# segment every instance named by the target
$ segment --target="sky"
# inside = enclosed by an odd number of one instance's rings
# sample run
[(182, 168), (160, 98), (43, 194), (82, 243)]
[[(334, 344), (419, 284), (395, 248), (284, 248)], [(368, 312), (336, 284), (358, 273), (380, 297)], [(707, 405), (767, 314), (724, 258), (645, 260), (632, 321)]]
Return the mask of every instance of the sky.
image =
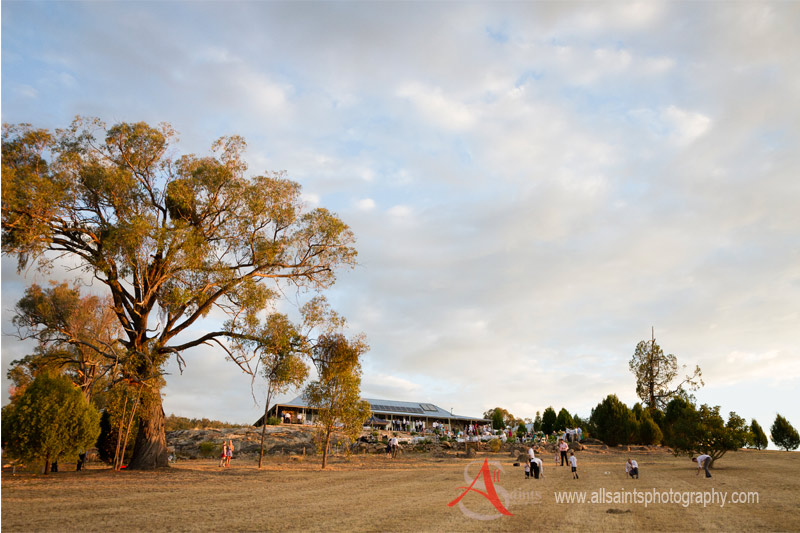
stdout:
[[(327, 298), (355, 332), (364, 332), (372, 349), (364, 357), (362, 391), (364, 397), (427, 402), (472, 417), (498, 405), (523, 418), (552, 406), (585, 416), (609, 393), (632, 405), (637, 399), (628, 363), (638, 342), (651, 337), (689, 369), (700, 366), (705, 384), (696, 399), (770, 426), (777, 412), (800, 424), (800, 172), (800, 2), (289, 2), (2, 2), (2, 7), (2, 121), (65, 128), (76, 115), (99, 117), (109, 125), (123, 121), (169, 122), (180, 134), (179, 152), (205, 154), (218, 137), (237, 133), (249, 142), (246, 157), (252, 175), (281, 169), (302, 185), (305, 202), (334, 210), (355, 232), (360, 265), (339, 275)], [(263, 413), (263, 383), (254, 383), (218, 350), (203, 348), (187, 353), (183, 374), (170, 362), (164, 396), (166, 413), (250, 423)], [(2, 257), (2, 367), (32, 349), (10, 336), (13, 306), (28, 284), (76, 275), (63, 267), (45, 275), (30, 269), (18, 275), (14, 257)], [(289, 310), (308, 295), (299, 295), (282, 304)], [(9, 385), (3, 370), (3, 403)]]

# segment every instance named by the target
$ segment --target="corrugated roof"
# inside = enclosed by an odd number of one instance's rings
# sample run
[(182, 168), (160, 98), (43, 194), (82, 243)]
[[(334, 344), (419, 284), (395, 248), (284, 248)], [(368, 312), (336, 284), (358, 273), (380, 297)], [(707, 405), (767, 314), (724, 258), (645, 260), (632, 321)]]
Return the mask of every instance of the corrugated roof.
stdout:
[[(439, 418), (466, 421), (480, 421), (484, 419), (478, 417), (471, 417), (453, 414), (433, 404), (421, 402), (411, 402), (365, 398), (361, 398), (368, 402), (373, 413), (387, 414), (392, 415), (405, 415), (421, 417)], [(309, 408), (301, 395), (287, 402), (279, 402), (278, 405), (305, 408)]]

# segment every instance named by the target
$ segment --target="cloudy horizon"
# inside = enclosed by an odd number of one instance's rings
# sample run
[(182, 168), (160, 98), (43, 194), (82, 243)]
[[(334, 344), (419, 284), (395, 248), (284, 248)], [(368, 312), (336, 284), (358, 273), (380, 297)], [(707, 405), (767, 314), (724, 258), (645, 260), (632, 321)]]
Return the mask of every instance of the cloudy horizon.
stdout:
[[(718, 405), (769, 428), (778, 412), (798, 427), (800, 409), (791, 398), (800, 387), (800, 107), (800, 3), (614, 3), (203, 2), (138, 3), (4, 2), (2, 6), (2, 121), (48, 128), (66, 127), (75, 115), (97, 116), (109, 124), (124, 121), (168, 122), (179, 132), (181, 152), (204, 154), (220, 135), (239, 134), (247, 140), (250, 175), (281, 169), (302, 185), (305, 202), (334, 210), (355, 232), (360, 266), (339, 276), (327, 299), (372, 346), (363, 363), (362, 396), (430, 403), (472, 417), (499, 405), (522, 418), (551, 406), (585, 416), (609, 393), (632, 405), (637, 399), (628, 363), (638, 342), (650, 338), (652, 326), (658, 343), (689, 369), (699, 364), (706, 386), (695, 393), (699, 403)], [(167, 414), (243, 422), (256, 421), (264, 407), (253, 403), (249, 378), (217, 351), (204, 347), (188, 353), (183, 375), (170, 363), (164, 402)], [(19, 277), (14, 258), (2, 257), (3, 334), (10, 333), (11, 310), (27, 284), (48, 279), (31, 270)], [(31, 348), (3, 335), (3, 403), (7, 401), (6, 365)]]

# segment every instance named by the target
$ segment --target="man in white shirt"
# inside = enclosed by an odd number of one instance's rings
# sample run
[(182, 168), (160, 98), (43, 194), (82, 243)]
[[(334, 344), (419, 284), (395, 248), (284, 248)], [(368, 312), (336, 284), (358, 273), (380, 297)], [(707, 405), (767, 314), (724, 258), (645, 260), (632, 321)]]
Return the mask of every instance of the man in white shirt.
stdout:
[(711, 463), (711, 457), (705, 453), (691, 460), (698, 464), (696, 475), (699, 475), (701, 469), (705, 469), (705, 477), (710, 478), (712, 477), (709, 471), (709, 467)]
[(626, 464), (626, 473), (632, 478), (638, 479), (639, 476), (638, 465), (637, 461), (629, 458)]
[(398, 441), (397, 437), (393, 437), (389, 440), (389, 444), (391, 448), (391, 457), (394, 458), (396, 457), (399, 445), (399, 441)]

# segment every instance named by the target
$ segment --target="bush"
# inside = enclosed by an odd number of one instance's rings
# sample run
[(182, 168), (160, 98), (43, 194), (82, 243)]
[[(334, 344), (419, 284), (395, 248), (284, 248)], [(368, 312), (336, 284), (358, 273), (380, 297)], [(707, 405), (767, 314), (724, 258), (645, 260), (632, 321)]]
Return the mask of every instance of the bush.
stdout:
[(199, 448), (200, 456), (205, 458), (214, 457), (217, 455), (216, 451), (221, 450), (220, 445), (217, 444), (211, 441), (204, 441), (199, 444)]
[(269, 425), (276, 426), (281, 424), (281, 422), (280, 418), (276, 417), (268, 417), (267, 421), (267, 425)]
[(2, 435), (4, 448), (11, 456), (26, 460), (45, 460), (45, 473), (49, 472), (49, 463), (58, 460), (61, 456), (76, 457), (80, 452), (84, 452), (95, 443), (100, 432), (100, 413), (88, 403), (82, 392), (66, 376), (51, 376), (44, 374), (37, 377), (13, 402), (2, 409)]
[(654, 445), (660, 443), (663, 436), (659, 426), (649, 417), (644, 417), (639, 424), (639, 443), (646, 445)]
[(487, 446), (490, 452), (496, 453), (499, 452), (501, 447), (501, 443), (499, 439), (493, 439), (488, 442)]

